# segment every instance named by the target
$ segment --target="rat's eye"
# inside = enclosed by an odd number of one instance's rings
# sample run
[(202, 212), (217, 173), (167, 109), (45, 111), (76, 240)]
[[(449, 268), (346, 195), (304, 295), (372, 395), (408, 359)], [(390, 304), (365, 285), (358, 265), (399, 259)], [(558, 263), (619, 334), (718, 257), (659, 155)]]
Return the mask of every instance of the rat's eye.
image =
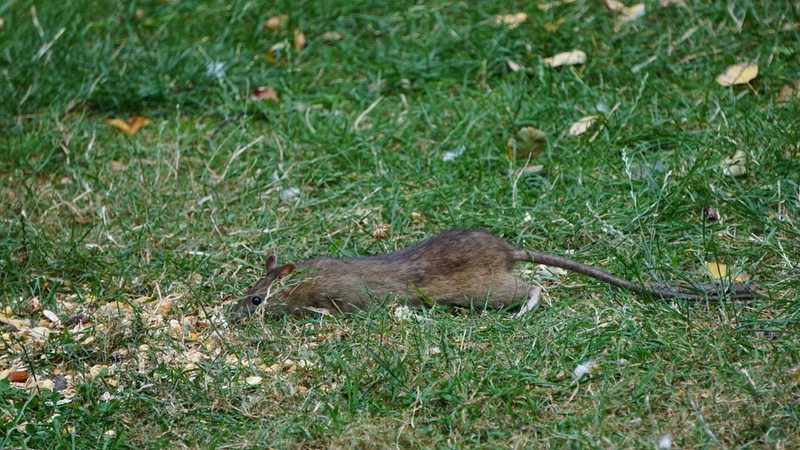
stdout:
[(251, 300), (252, 304), (257, 306), (261, 304), (263, 302), (263, 298), (259, 296), (254, 296)]

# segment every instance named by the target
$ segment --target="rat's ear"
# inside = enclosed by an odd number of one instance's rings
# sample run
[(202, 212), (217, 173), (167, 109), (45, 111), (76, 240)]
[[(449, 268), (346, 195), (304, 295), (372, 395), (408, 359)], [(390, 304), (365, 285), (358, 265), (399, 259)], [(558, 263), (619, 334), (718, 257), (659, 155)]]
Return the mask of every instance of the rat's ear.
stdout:
[(295, 271), (295, 267), (292, 263), (287, 263), (282, 266), (279, 270), (278, 278), (281, 278), (286, 276), (290, 274)]
[(266, 261), (266, 272), (269, 273), (273, 271), (277, 268), (276, 259), (274, 255), (270, 255)]

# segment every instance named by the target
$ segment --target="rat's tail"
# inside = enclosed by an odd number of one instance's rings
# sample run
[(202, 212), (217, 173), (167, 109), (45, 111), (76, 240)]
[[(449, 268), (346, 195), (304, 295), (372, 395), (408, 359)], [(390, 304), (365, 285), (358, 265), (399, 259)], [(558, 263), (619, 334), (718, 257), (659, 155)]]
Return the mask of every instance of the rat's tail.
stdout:
[(560, 268), (591, 277), (605, 283), (640, 294), (663, 298), (680, 298), (697, 299), (729, 297), (735, 299), (748, 299), (757, 297), (758, 293), (754, 284), (736, 284), (724, 285), (720, 283), (708, 283), (692, 285), (687, 284), (681, 285), (672, 285), (664, 283), (658, 283), (642, 286), (623, 279), (597, 268), (563, 257), (544, 253), (519, 250), (518, 260)]

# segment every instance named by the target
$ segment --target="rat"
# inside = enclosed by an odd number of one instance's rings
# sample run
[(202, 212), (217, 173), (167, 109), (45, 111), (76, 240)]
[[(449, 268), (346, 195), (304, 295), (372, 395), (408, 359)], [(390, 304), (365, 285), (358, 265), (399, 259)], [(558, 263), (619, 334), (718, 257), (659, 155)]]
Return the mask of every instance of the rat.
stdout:
[(749, 299), (757, 296), (755, 285), (734, 283), (729, 285), (717, 283), (689, 285), (673, 285), (662, 283), (639, 285), (594, 267), (556, 255), (520, 249), (484, 231), (451, 230), (391, 253), (365, 257), (341, 258), (315, 258), (296, 264), (287, 263), (279, 266), (273, 254), (266, 260), (266, 275), (241, 297), (230, 319), (236, 323), (260, 307), (269, 315), (280, 316), (288, 314), (301, 318), (308, 311), (316, 312), (345, 313), (368, 307), (373, 301), (399, 295), (411, 308), (438, 304), (475, 308), (502, 309), (525, 302), (522, 312), (532, 309), (538, 302), (540, 288), (530, 286), (515, 275), (513, 269), (517, 263), (527, 262), (562, 268), (641, 295), (665, 299), (676, 298), (697, 299), (729, 297), (736, 299)]

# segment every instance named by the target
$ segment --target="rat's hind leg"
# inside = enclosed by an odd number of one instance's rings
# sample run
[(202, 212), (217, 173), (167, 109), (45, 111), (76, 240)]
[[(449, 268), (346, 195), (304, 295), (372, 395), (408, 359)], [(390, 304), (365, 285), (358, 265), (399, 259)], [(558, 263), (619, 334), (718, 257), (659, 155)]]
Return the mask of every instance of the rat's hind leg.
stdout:
[(530, 287), (529, 285), (528, 290), (528, 297), (527, 301), (523, 304), (521, 308), (515, 315), (516, 318), (518, 318), (530, 311), (534, 309), (539, 303), (542, 289), (538, 286)]

